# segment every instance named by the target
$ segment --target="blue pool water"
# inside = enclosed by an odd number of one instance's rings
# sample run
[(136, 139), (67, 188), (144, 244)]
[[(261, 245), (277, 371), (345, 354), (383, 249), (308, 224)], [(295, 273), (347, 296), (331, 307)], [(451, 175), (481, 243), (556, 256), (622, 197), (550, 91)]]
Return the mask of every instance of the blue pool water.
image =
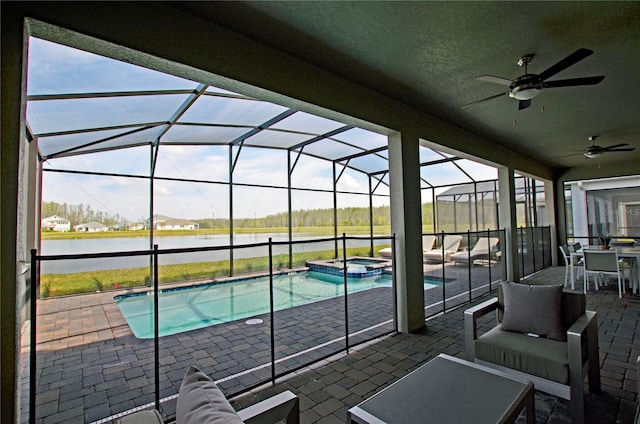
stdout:
[[(164, 336), (263, 314), (269, 312), (269, 277), (260, 277), (229, 283), (215, 283), (171, 289), (163, 289), (159, 294), (159, 335)], [(343, 295), (344, 291), (343, 277), (313, 272), (302, 272), (294, 274), (274, 276), (274, 302), (275, 310), (281, 310)], [(144, 339), (153, 337), (153, 291), (119, 296), (114, 298), (135, 336)], [(392, 281), (390, 274), (384, 274), (376, 277), (347, 279), (348, 293), (381, 287), (391, 287)], [(439, 282), (425, 280), (425, 290), (440, 284)]]

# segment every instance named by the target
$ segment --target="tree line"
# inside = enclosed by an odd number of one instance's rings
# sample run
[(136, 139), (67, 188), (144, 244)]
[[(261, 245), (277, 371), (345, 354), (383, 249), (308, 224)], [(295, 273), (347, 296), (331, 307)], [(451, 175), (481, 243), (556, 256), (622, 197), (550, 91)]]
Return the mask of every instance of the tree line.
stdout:
[[(54, 215), (58, 215), (70, 220), (72, 226), (93, 221), (100, 222), (108, 226), (120, 225), (124, 227), (130, 220), (120, 215), (92, 209), (91, 205), (72, 205), (65, 203), (61, 204), (54, 202), (42, 202), (42, 218)], [(292, 226), (297, 228), (302, 227), (325, 227), (334, 225), (334, 211), (331, 207), (321, 209), (303, 209), (292, 211), (291, 216)], [(289, 227), (289, 215), (285, 212), (254, 218), (240, 218), (234, 220), (234, 227), (239, 228), (264, 228)], [(337, 222), (339, 226), (367, 226), (370, 220), (369, 208), (363, 207), (347, 207), (336, 210)], [(372, 209), (373, 225), (378, 226), (390, 225), (390, 206), (379, 206)], [(220, 218), (201, 218), (192, 220), (198, 223), (201, 228), (228, 227), (230, 219)], [(424, 203), (422, 209), (423, 223), (428, 224), (432, 223), (432, 203)]]
[(107, 226), (124, 225), (129, 221), (125, 218), (118, 214), (112, 214), (99, 210), (95, 210), (89, 205), (82, 204), (76, 205), (64, 203), (60, 204), (52, 201), (50, 202), (42, 202), (41, 212), (42, 219), (54, 215), (60, 216), (69, 220), (72, 228), (76, 225), (91, 222), (99, 222)]

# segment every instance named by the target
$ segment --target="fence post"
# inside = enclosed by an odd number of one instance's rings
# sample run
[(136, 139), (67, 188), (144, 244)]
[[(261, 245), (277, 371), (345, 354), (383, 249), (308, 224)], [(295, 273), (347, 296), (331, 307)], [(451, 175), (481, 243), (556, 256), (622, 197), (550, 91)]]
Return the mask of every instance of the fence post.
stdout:
[[(272, 384), (275, 385), (276, 376), (275, 367), (275, 324), (274, 320), (275, 316), (274, 309), (274, 300), (273, 277), (273, 266), (272, 243), (272, 239), (273, 238), (269, 237), (268, 251), (269, 259), (269, 287), (270, 309), (270, 329), (271, 351), (271, 374)], [(291, 243), (289, 243), (289, 247), (291, 247)]]
[(394, 232), (393, 237), (391, 241), (392, 251), (392, 280), (393, 302), (393, 312), (395, 331), (398, 332), (398, 317), (397, 294), (397, 290), (396, 267), (396, 236)]
[(159, 300), (158, 261), (158, 244), (153, 244), (153, 273), (154, 295), (154, 356), (155, 362), (154, 366), (155, 370), (154, 380), (155, 384), (155, 409), (160, 411), (160, 402), (159, 361)]
[(445, 278), (446, 272), (445, 274), (444, 252), (444, 240), (445, 234), (443, 230), (441, 232), (441, 248), (443, 257), (442, 258), (442, 308), (442, 312), (446, 312), (446, 295), (445, 282)]
[(471, 268), (472, 270), (471, 253), (471, 241), (470, 237), (471, 233), (469, 228), (467, 234), (467, 242), (468, 266), (467, 264), (468, 270), (468, 286), (469, 302), (471, 301), (472, 297), (472, 280), (471, 282), (472, 275)]
[(521, 269), (519, 278), (523, 278), (525, 274), (525, 251), (526, 241), (523, 234), (524, 229), (522, 226), (519, 228), (520, 238), (520, 247), (521, 265)]
[(347, 262), (347, 258), (346, 237), (346, 233), (343, 233), (343, 270), (344, 292), (345, 321), (345, 345), (346, 353), (349, 354), (349, 330), (348, 307), (348, 300), (347, 296), (348, 290), (348, 281)]
[[(489, 293), (491, 292), (492, 288), (492, 282), (491, 263), (491, 250), (489, 250), (488, 255), (488, 264), (489, 284)], [(488, 244), (490, 239), (491, 234), (490, 229), (487, 229), (487, 236)]]

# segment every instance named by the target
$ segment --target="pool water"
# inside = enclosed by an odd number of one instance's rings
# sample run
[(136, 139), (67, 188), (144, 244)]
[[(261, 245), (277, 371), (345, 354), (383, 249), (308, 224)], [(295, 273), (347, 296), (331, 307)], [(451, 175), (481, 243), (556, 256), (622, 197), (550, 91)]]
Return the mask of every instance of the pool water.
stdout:
[[(163, 289), (159, 294), (159, 336), (165, 336), (267, 313), (270, 309), (269, 294), (269, 277), (259, 277), (231, 283), (214, 283), (174, 289)], [(274, 275), (274, 302), (275, 310), (281, 310), (343, 295), (344, 291), (343, 277), (334, 276), (315, 272), (303, 272), (290, 275)], [(142, 339), (153, 338), (154, 334), (153, 319), (153, 291), (143, 293), (123, 295), (114, 298), (135, 336)], [(376, 277), (348, 279), (347, 287), (349, 293), (380, 287), (391, 287), (392, 281), (390, 273)], [(438, 282), (425, 280), (425, 290), (437, 286)]]

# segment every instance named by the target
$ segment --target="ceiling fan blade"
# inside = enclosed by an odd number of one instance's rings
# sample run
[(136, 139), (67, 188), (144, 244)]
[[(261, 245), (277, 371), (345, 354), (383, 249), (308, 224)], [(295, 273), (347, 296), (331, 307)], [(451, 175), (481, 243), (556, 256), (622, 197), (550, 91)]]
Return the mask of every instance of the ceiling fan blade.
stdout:
[(578, 62), (593, 54), (593, 51), (585, 48), (581, 48), (576, 51), (558, 62), (539, 74), (539, 78), (543, 81)]
[(580, 151), (580, 153), (577, 153), (569, 154), (561, 156), (557, 156), (556, 158), (562, 158), (574, 156), (581, 155), (585, 154), (582, 152), (584, 151)]
[(594, 85), (600, 83), (604, 78), (604, 76), (596, 76), (594, 77), (588, 77), (560, 80), (548, 81), (542, 83), (544, 88), (553, 88), (575, 86), (590, 85)]
[(518, 110), (522, 110), (527, 108), (530, 107), (531, 103), (531, 99), (527, 99), (529, 100), (519, 100), (518, 106)]
[(618, 152), (633, 151), (636, 149), (634, 148), (625, 148), (621, 149), (615, 149), (613, 150), (609, 149), (605, 149), (604, 152)]
[(475, 79), (490, 82), (502, 85), (510, 86), (512, 82), (512, 81), (505, 78), (488, 75), (483, 75), (478, 77)]
[(504, 93), (499, 93), (499, 94), (484, 98), (461, 106), (461, 108), (466, 108), (473, 105), (480, 103), (497, 98), (508, 94), (508, 92), (502, 92)]
[(608, 146), (603, 147), (603, 150), (608, 150), (615, 149), (621, 147), (628, 146), (628, 143), (623, 143), (619, 144)]

